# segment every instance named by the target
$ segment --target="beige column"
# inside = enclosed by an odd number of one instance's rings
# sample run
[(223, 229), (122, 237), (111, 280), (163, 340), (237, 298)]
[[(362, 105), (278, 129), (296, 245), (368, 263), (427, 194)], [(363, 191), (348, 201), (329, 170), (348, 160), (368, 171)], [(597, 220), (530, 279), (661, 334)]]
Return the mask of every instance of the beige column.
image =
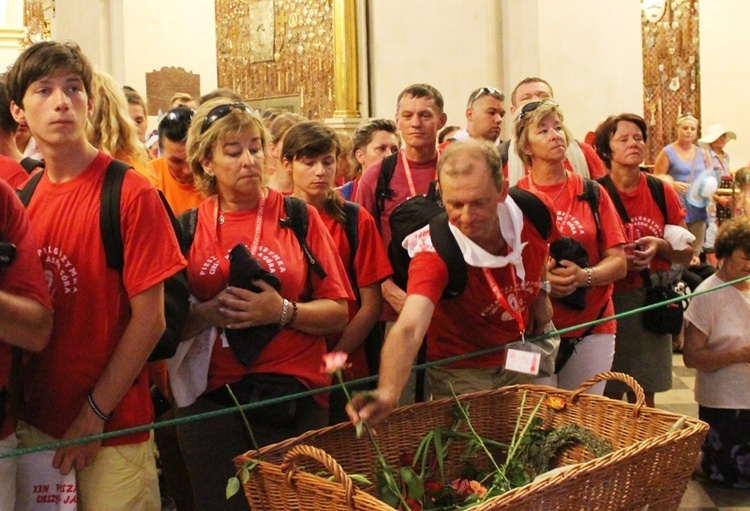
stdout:
[(333, 118), (325, 119), (327, 123), (336, 129), (351, 131), (362, 120), (359, 108), (357, 38), (357, 25), (355, 0), (334, 0), (334, 74), (335, 104)]

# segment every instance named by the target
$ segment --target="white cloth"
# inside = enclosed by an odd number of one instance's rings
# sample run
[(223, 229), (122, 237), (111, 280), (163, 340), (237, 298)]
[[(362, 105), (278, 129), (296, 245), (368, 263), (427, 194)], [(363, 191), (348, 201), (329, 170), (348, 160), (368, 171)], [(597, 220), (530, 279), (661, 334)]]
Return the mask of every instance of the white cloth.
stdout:
[[(750, 292), (744, 292), (734, 287), (730, 286), (704, 294), (693, 296), (685, 314), (685, 319), (708, 336), (707, 348), (711, 351), (723, 351), (739, 349), (750, 344)], [(736, 363), (711, 372), (696, 371), (695, 400), (701, 405), (714, 408), (750, 409), (750, 394), (747, 390), (750, 386), (750, 363)], [(695, 291), (700, 292), (724, 283), (715, 273), (700, 284)]]
[[(8, 457), (0, 460), (0, 511), (13, 511), (15, 507), (16, 485), (16, 471), (17, 457)], [(6, 437), (0, 440), (0, 452), (7, 452), (16, 449), (18, 441), (14, 432)]]
[[(465, 261), (468, 265), (476, 267), (498, 268), (513, 264), (516, 269), (516, 274), (523, 281), (525, 277), (525, 270), (522, 257), (522, 252), (527, 243), (520, 240), (524, 222), (523, 213), (510, 196), (507, 196), (504, 202), (497, 205), (497, 213), (500, 224), (501, 233), (508, 246), (508, 256), (496, 256), (486, 251), (467, 237), (456, 227), (449, 222), (449, 227), (463, 255)], [(431, 245), (431, 239), (429, 239), (429, 225), (427, 225), (405, 237), (402, 244), (412, 258), (424, 249), (425, 243)]]
[(695, 241), (695, 236), (688, 230), (680, 226), (669, 224), (665, 224), (663, 238), (668, 241), (674, 250), (683, 250), (689, 247), (691, 243)]
[[(467, 141), (472, 139), (472, 138), (468, 131), (467, 127), (463, 127), (453, 134), (450, 138), (455, 141)], [(498, 137), (495, 141), (495, 146), (499, 146), (502, 140)]]
[(177, 406), (182, 407), (190, 405), (206, 390), (208, 371), (214, 343), (218, 332), (216, 327), (205, 330), (196, 336), (179, 344), (174, 356), (167, 360), (167, 364), (170, 386)]

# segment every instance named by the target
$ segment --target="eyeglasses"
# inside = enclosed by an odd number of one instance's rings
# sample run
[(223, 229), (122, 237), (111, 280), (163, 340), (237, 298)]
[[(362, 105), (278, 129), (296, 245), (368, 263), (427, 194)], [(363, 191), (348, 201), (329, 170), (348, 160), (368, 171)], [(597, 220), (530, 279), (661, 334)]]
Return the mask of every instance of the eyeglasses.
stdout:
[(492, 87), (482, 87), (473, 92), (470, 97), (467, 106), (468, 109), (476, 101), (482, 97), (489, 95), (499, 100), (503, 101), (506, 98), (502, 90)]
[(253, 109), (241, 102), (235, 102), (237, 103), (222, 104), (210, 110), (204, 119), (201, 131), (201, 134), (205, 133), (213, 123), (229, 114), (231, 110), (236, 109), (244, 112), (250, 114), (254, 113)]
[(556, 109), (559, 105), (553, 101), (546, 99), (543, 100), (535, 101), (527, 103), (523, 105), (519, 114), (516, 122), (520, 122), (524, 120), (527, 115), (528, 114), (534, 111), (544, 104), (546, 104)]

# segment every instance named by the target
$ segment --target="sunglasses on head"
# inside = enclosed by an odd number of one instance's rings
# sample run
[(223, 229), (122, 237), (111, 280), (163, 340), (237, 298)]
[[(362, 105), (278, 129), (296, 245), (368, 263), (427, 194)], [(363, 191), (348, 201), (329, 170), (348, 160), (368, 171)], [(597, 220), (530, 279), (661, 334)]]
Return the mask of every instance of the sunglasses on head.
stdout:
[(253, 114), (253, 110), (245, 104), (240, 102), (235, 102), (237, 103), (222, 104), (210, 110), (204, 119), (201, 131), (201, 134), (205, 133), (213, 123), (229, 114), (231, 110), (236, 109), (249, 114)]
[(505, 99), (504, 93), (499, 89), (492, 87), (483, 87), (476, 90), (471, 96), (469, 100), (469, 106), (482, 97), (489, 95), (501, 101)]
[(194, 114), (194, 110), (187, 107), (177, 107), (167, 112), (166, 116), (165, 114), (166, 119), (172, 122), (177, 122), (186, 121), (189, 123), (192, 119)]
[(530, 113), (534, 111), (544, 104), (546, 104), (552, 107), (557, 108), (559, 105), (553, 101), (547, 99), (543, 99), (545, 100), (534, 101), (527, 103), (521, 107), (521, 109), (516, 122), (521, 122)]

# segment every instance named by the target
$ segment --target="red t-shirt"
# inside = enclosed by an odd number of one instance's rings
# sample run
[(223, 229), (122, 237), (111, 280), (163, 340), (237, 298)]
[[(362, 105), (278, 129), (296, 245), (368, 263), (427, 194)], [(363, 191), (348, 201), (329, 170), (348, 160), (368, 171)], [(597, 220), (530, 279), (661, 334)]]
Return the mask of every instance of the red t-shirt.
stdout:
[[(429, 361), (435, 361), (513, 342), (520, 338), (518, 322), (508, 312), (499, 305), (481, 268), (467, 265), (468, 277), (465, 290), (457, 298), (442, 298), (442, 294), (448, 283), (449, 272), (445, 263), (433, 248), (428, 228), (419, 231), (420, 247), (410, 263), (407, 293), (425, 296), (436, 305), (427, 336), (427, 357)], [(528, 310), (539, 292), (543, 269), (548, 257), (548, 240), (543, 240), (529, 219), (525, 218), (520, 240), (528, 243), (522, 250), (525, 277), (522, 281), (509, 266), (491, 269), (492, 274), (511, 307), (522, 310), (524, 322), (528, 321), (529, 314)], [(505, 360), (505, 350), (448, 364), (450, 368), (478, 368), (501, 367)], [(556, 232), (551, 235), (551, 240), (557, 236)]]
[[(86, 397), (103, 373), (130, 320), (129, 300), (180, 270), (185, 264), (166, 212), (153, 186), (137, 172), (128, 172), (122, 184), (121, 201), (121, 225), (124, 247), (124, 269), (122, 273), (107, 267), (99, 223), (101, 191), (106, 167), (112, 158), (100, 151), (87, 169), (75, 178), (63, 183), (52, 183), (46, 175), (42, 177), (28, 207), (29, 218), (40, 247), (39, 252), (55, 310), (53, 332), (48, 347), (40, 353), (30, 353), (24, 376), (27, 422), (55, 438), (61, 438), (86, 402)], [(116, 408), (112, 420), (105, 423), (105, 432), (146, 424), (154, 420), (145, 367)], [(103, 441), (103, 445), (117, 445), (146, 441), (149, 436), (147, 432)]]
[[(641, 173), (638, 185), (631, 192), (617, 191), (631, 220), (634, 240), (644, 236), (663, 237), (665, 224), (678, 225), (686, 218), (686, 212), (680, 201), (679, 196), (671, 186), (664, 186), (666, 207), (668, 218), (665, 220), (657, 204), (652, 198), (645, 173)], [(643, 281), (638, 271), (631, 271), (622, 279), (615, 283), (615, 292), (639, 288), (643, 286)], [(649, 269), (651, 273), (669, 270), (672, 264), (657, 254), (653, 259)]]
[[(589, 266), (594, 267), (601, 259), (601, 251), (626, 243), (622, 223), (610, 198), (605, 189), (599, 185), (600, 192), (599, 211), (601, 240), (597, 240), (597, 229), (594, 217), (587, 201), (578, 200), (576, 196), (583, 193), (583, 177), (567, 170), (568, 179), (562, 183), (549, 186), (544, 186), (532, 183), (530, 176), (526, 176), (518, 181), (518, 187), (548, 198), (553, 204), (557, 213), (557, 225), (561, 235), (573, 237), (581, 243), (589, 255)], [(553, 321), (557, 328), (565, 328), (615, 314), (611, 299), (613, 284), (605, 286), (595, 286), (587, 289), (585, 307), (583, 311), (571, 309), (558, 300), (552, 299), (554, 311)], [(617, 330), (615, 320), (598, 324), (594, 329), (594, 333), (613, 333)], [(574, 337), (585, 332), (586, 327), (565, 334), (566, 337)]]
[(21, 188), (30, 177), (24, 168), (16, 161), (4, 155), (0, 155), (0, 180), (4, 180), (10, 185), (12, 189), (17, 190)]
[[(323, 355), (327, 352), (324, 335), (307, 334), (292, 327), (282, 329), (259, 354), (249, 367), (240, 362), (230, 347), (219, 336), (214, 345), (208, 374), (207, 393), (226, 384), (236, 382), (251, 373), (272, 373), (293, 375), (309, 388), (318, 388), (330, 385), (330, 377), (320, 372)], [(226, 287), (229, 273), (228, 253), (240, 242), (251, 248), (255, 232), (258, 210), (223, 213), (224, 219), (217, 232), (218, 214), (216, 197), (212, 197), (199, 206), (195, 238), (189, 254), (188, 279), (192, 294), (200, 301), (208, 301)], [(261, 264), (281, 280), (281, 296), (299, 302), (305, 297), (308, 274), (308, 265), (292, 228), (282, 228), (278, 219), (286, 217), (282, 196), (278, 191), (268, 189), (263, 212), (257, 257)], [(311, 299), (353, 299), (344, 269), (332, 239), (314, 208), (308, 205), (309, 222), (307, 240), (311, 250), (327, 274), (326, 278), (320, 280), (314, 272), (309, 272), (312, 288)], [(316, 397), (321, 405), (326, 406), (325, 399)]]
[[(8, 184), (0, 181), (0, 241), (14, 244), (16, 248), (16, 256), (14, 262), (5, 268), (0, 269), (0, 289), (5, 292), (35, 300), (50, 310), (52, 305), (37, 251), (37, 244), (29, 226), (28, 218), (22, 204)], [(6, 387), (10, 369), (11, 349), (8, 344), (0, 341), (0, 390)], [(12, 431), (10, 420), (6, 420), (5, 427), (0, 429), (0, 438), (3, 438)], [(5, 342), (9, 339), (0, 339)]]
[[(380, 282), (392, 275), (392, 269), (373, 218), (364, 208), (360, 207), (358, 211), (358, 244), (352, 266), (351, 248), (345, 232), (345, 226), (332, 218), (323, 211), (319, 211), (322, 220), (332, 237), (347, 273), (351, 286), (364, 287)], [(364, 342), (349, 356), (348, 360), (352, 366), (346, 377), (351, 380), (362, 378), (369, 375), (365, 351)], [(326, 335), (329, 350), (336, 345), (340, 337), (340, 333)], [(352, 299), (349, 303), (349, 319), (353, 318), (359, 309), (358, 302)]]

